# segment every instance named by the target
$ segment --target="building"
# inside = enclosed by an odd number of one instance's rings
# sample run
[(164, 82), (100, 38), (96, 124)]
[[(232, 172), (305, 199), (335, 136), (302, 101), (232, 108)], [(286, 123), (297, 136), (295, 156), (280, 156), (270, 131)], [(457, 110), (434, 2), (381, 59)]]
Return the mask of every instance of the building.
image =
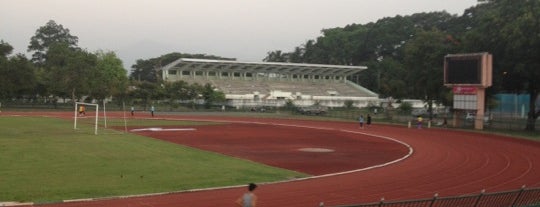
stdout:
[(310, 64), (263, 62), (245, 62), (222, 60), (192, 59), (181, 58), (161, 68), (163, 81), (177, 81), (182, 80), (189, 83), (210, 84), (226, 94), (227, 105), (234, 107), (252, 107), (269, 106), (274, 107), (283, 106), (289, 99), (297, 106), (307, 106), (318, 105), (330, 107), (343, 107), (346, 101), (352, 101), (353, 105), (359, 107), (365, 107), (371, 103), (378, 104), (378, 95), (367, 89), (348, 80), (348, 77), (368, 68), (364, 66), (353, 66)]

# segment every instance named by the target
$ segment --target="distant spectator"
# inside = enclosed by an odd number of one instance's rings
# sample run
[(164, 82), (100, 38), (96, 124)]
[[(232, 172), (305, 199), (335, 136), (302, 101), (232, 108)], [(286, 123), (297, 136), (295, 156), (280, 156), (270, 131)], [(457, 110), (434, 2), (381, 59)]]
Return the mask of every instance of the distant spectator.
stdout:
[(371, 118), (370, 114), (367, 115), (366, 128), (369, 128), (372, 122), (372, 118)]
[(442, 126), (445, 127), (447, 127), (447, 117), (444, 117), (443, 120)]
[(420, 129), (422, 128), (423, 120), (422, 116), (418, 115), (420, 116), (417, 116), (417, 128)]
[(360, 115), (359, 118), (358, 122), (359, 120), (359, 126), (360, 128), (364, 128), (364, 116), (362, 115)]

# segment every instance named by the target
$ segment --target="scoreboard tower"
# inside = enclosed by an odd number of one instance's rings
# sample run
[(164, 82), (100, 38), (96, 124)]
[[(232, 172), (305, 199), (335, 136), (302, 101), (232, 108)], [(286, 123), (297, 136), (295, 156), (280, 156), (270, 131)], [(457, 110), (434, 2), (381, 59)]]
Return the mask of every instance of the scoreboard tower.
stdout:
[(465, 111), (475, 111), (476, 116), (474, 120), (475, 129), (483, 129), (484, 124), (485, 102), (485, 89), (492, 85), (492, 55), (486, 52), (481, 53), (455, 54), (446, 55), (444, 58), (444, 85), (453, 89), (453, 101), (454, 117), (452, 121), (453, 126), (457, 126), (462, 120), (460, 118)]

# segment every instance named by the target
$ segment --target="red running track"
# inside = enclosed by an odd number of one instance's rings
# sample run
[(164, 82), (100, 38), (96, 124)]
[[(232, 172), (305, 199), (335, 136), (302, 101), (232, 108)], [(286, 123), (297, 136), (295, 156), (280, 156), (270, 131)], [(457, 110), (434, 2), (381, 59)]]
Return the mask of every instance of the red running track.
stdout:
[[(197, 133), (205, 132), (200, 143), (195, 142), (191, 139), (174, 139), (160, 133), (144, 132), (145, 135), (201, 148), (318, 175), (328, 173), (335, 167), (334, 172), (349, 170), (354, 166), (345, 164), (334, 158), (327, 162), (324, 158), (341, 151), (341, 145), (335, 143), (343, 140), (350, 145), (354, 142), (365, 143), (379, 142), (391, 146), (380, 148), (385, 152), (373, 157), (366, 153), (367, 161), (353, 161), (360, 168), (405, 156), (409, 151), (406, 147), (379, 137), (389, 137), (409, 145), (413, 150), (412, 154), (399, 162), (372, 169), (296, 181), (261, 185), (257, 190), (260, 207), (271, 206), (316, 206), (322, 201), (327, 206), (379, 201), (382, 196), (386, 201), (432, 197), (436, 192), (441, 196), (451, 196), (478, 193), (483, 189), (489, 192), (518, 189), (523, 185), (530, 187), (540, 187), (540, 142), (492, 135), (461, 131), (440, 129), (410, 129), (399, 126), (375, 125), (368, 129), (361, 129), (354, 123), (245, 118), (188, 116), (159, 116), (163, 118), (198, 120), (216, 120), (234, 123), (215, 127), (228, 127), (219, 131), (221, 137), (231, 138), (227, 134), (237, 135), (238, 131), (252, 139), (268, 140), (274, 132), (279, 132), (277, 139), (290, 140), (297, 146), (286, 150), (287, 157), (298, 153), (297, 149), (317, 143), (317, 147), (337, 149), (332, 153), (314, 155), (322, 167), (313, 166), (313, 162), (303, 167), (296, 167), (281, 157), (276, 161), (260, 152), (262, 148), (249, 141), (249, 148), (255, 148), (254, 152), (233, 153), (229, 150), (207, 144), (216, 140), (211, 130), (197, 130)], [(221, 189), (176, 193), (162, 195), (43, 205), (44, 206), (103, 206), (108, 207), (119, 206), (140, 207), (153, 206), (157, 207), (188, 206), (192, 207), (223, 206), (235, 206), (234, 201), (245, 190), (243, 186)], [(349, 157), (356, 152), (360, 154), (371, 147), (354, 150), (350, 147)], [(265, 145), (277, 152), (279, 146), (267, 142)], [(310, 139), (307, 145), (302, 141), (293, 141), (297, 138)], [(257, 129), (248, 133), (244, 133), (250, 129)], [(242, 146), (233, 144), (236, 148)]]

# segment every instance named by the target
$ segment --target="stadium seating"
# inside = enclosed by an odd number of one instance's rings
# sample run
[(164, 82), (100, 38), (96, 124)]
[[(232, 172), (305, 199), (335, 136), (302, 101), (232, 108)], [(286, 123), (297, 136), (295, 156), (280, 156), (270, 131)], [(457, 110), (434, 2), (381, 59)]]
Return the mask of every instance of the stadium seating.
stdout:
[(344, 105), (346, 101), (353, 101), (355, 106), (365, 106), (370, 102), (378, 102), (378, 95), (356, 84), (345, 79), (350, 76), (368, 68), (363, 66), (330, 65), (287, 63), (274, 63), (264, 62), (260, 63), (217, 60), (187, 59), (182, 58), (161, 68), (162, 76), (165, 81), (175, 81), (182, 80), (189, 83), (210, 84), (224, 93), (231, 106), (238, 107), (237, 103), (243, 106), (282, 106), (286, 100), (292, 100), (298, 105), (311, 105), (316, 104), (339, 107)]

